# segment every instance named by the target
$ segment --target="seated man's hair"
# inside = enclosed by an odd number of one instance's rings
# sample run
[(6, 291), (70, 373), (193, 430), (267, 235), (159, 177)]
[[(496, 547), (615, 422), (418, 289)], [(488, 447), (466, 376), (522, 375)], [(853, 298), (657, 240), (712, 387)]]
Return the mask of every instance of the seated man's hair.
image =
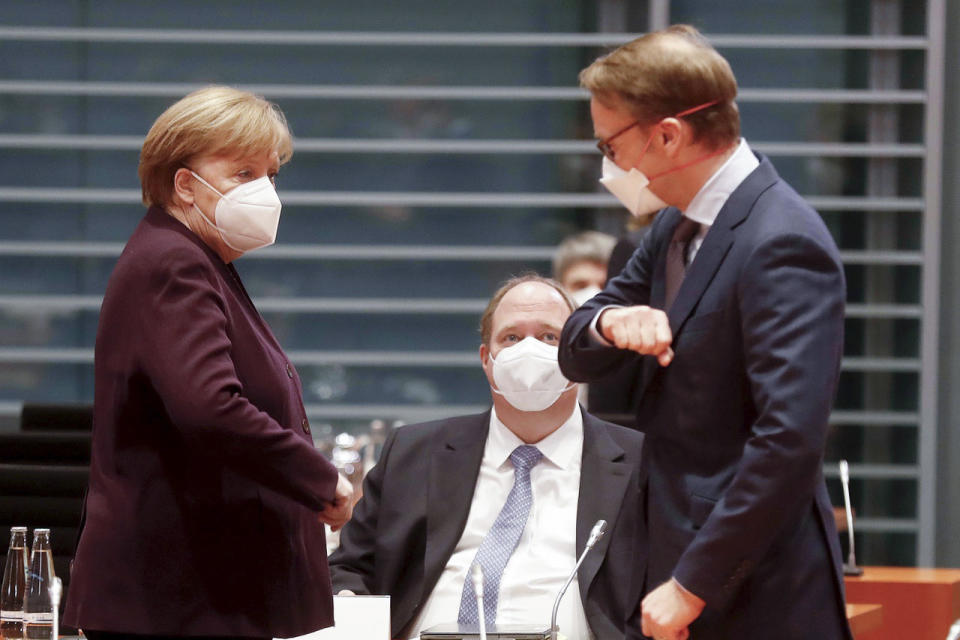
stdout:
[(494, 293), (482, 315), (479, 329), (483, 344), (489, 345), (492, 332), (493, 315), (503, 297), (514, 287), (527, 282), (538, 282), (549, 285), (560, 294), (572, 312), (578, 307), (570, 296), (557, 281), (541, 276), (534, 272), (527, 272), (509, 279)]

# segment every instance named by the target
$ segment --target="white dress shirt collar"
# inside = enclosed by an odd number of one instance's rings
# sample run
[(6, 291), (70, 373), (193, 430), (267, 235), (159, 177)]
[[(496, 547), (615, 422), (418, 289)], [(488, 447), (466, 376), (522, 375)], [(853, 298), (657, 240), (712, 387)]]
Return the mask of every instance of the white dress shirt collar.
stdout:
[[(545, 459), (558, 468), (568, 470), (578, 467), (582, 453), (583, 435), (583, 421), (579, 404), (577, 404), (568, 419), (552, 433), (533, 445), (539, 449)], [(486, 445), (485, 454), (500, 467), (508, 463), (509, 456), (516, 447), (526, 444), (499, 420), (494, 407), (491, 411), (489, 434)]]
[(759, 162), (745, 140), (741, 138), (736, 150), (718, 170), (711, 176), (694, 197), (683, 214), (687, 217), (707, 227), (711, 226), (725, 203), (734, 190), (759, 166)]

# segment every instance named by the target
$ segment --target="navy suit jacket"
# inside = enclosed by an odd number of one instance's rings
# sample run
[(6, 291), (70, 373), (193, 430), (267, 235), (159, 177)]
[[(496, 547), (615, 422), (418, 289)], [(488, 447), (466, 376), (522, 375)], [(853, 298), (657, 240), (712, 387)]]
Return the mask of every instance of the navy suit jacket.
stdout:
[[(760, 164), (729, 197), (692, 262), (668, 315), (673, 337), (674, 361), (664, 369), (651, 357), (644, 358), (637, 426), (646, 433), (644, 464), (649, 545), (646, 587), (648, 591), (672, 576), (707, 603), (705, 611), (689, 630), (699, 640), (714, 638), (850, 638), (844, 607), (839, 544), (822, 473), (823, 456), (842, 355), (845, 284), (839, 253), (821, 218), (781, 179), (767, 159), (760, 157)], [(588, 336), (591, 320), (605, 305), (644, 305), (664, 307), (666, 249), (682, 214), (672, 208), (662, 211), (622, 273), (568, 319), (561, 338), (560, 365), (568, 379), (588, 382), (619, 366), (633, 353), (599, 345)]]
[[(390, 434), (379, 461), (366, 477), (363, 496), (356, 506), (352, 520), (342, 530), (341, 545), (329, 558), (334, 591), (349, 589), (358, 594), (387, 594), (391, 596), (392, 637), (397, 637), (413, 621), (432, 592), (465, 527), (488, 434), (490, 416), (489, 412), (403, 427)], [(643, 434), (604, 422), (583, 412), (584, 436), (576, 533), (577, 554), (583, 551), (589, 533), (598, 518), (607, 520), (608, 531), (581, 565), (578, 581), (588, 623), (598, 640), (624, 638), (624, 619), (638, 601), (640, 585), (631, 585), (631, 566), (642, 566), (644, 558), (634, 556), (640, 547), (639, 464)]]
[(110, 278), (100, 314), (95, 353), (95, 392), (91, 470), (84, 521), (73, 566), (65, 616), (67, 624), (93, 630), (155, 635), (276, 636), (300, 635), (332, 624), (332, 603), (323, 529), (315, 514), (335, 496), (337, 471), (313, 446), (302, 401), (300, 378), (244, 290), (235, 271), (183, 225), (160, 208), (151, 208), (130, 238)]

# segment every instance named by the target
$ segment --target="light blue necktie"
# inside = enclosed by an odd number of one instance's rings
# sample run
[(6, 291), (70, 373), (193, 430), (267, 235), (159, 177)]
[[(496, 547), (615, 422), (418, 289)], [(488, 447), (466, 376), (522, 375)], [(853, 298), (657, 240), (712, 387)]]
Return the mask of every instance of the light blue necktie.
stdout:
[[(501, 511), (479, 547), (473, 563), (480, 563), (484, 578), (484, 617), (487, 624), (495, 624), (501, 576), (522, 535), (533, 501), (530, 471), (542, 458), (542, 454), (535, 446), (523, 445), (518, 447), (509, 456), (515, 470), (514, 484)], [(462, 594), (458, 622), (464, 624), (475, 624), (479, 622), (477, 602), (473, 584), (468, 571)]]

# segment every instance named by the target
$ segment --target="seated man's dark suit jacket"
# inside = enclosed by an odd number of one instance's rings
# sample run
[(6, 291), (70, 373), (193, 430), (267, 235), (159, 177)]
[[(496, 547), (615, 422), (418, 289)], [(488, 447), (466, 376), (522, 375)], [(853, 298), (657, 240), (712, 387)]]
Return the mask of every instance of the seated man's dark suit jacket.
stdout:
[[(646, 566), (648, 591), (672, 577), (707, 602), (705, 611), (689, 628), (693, 639), (841, 640), (851, 638), (843, 604), (843, 584), (838, 539), (821, 468), (842, 353), (845, 285), (838, 249), (820, 217), (778, 175), (767, 159), (761, 157), (759, 166), (732, 192), (706, 235), (667, 314), (673, 336), (674, 360), (661, 368), (653, 357), (644, 357), (637, 426), (646, 433), (643, 463), (649, 561)], [(662, 211), (621, 274), (569, 318), (562, 335), (559, 354), (561, 368), (570, 380), (591, 382), (634, 356), (633, 352), (598, 345), (588, 334), (593, 317), (606, 305), (646, 305), (662, 309), (665, 296), (665, 255), (682, 214), (673, 208)], [(640, 635), (638, 619), (629, 632)]]
[[(413, 621), (432, 592), (465, 527), (489, 427), (489, 412), (403, 427), (390, 434), (379, 461), (364, 480), (364, 495), (357, 505), (352, 519), (342, 530), (340, 548), (329, 557), (334, 593), (347, 588), (358, 594), (387, 594), (391, 596), (392, 634), (395, 639)], [(598, 518), (607, 520), (608, 532), (586, 558), (579, 572), (579, 588), (589, 626), (599, 640), (622, 638), (625, 618), (638, 602), (640, 585), (631, 585), (632, 566), (642, 566), (639, 491), (639, 464), (643, 436), (638, 432), (598, 420), (583, 411), (584, 436), (576, 537), (578, 554), (582, 551), (590, 531)], [(459, 612), (452, 611), (451, 623)]]

